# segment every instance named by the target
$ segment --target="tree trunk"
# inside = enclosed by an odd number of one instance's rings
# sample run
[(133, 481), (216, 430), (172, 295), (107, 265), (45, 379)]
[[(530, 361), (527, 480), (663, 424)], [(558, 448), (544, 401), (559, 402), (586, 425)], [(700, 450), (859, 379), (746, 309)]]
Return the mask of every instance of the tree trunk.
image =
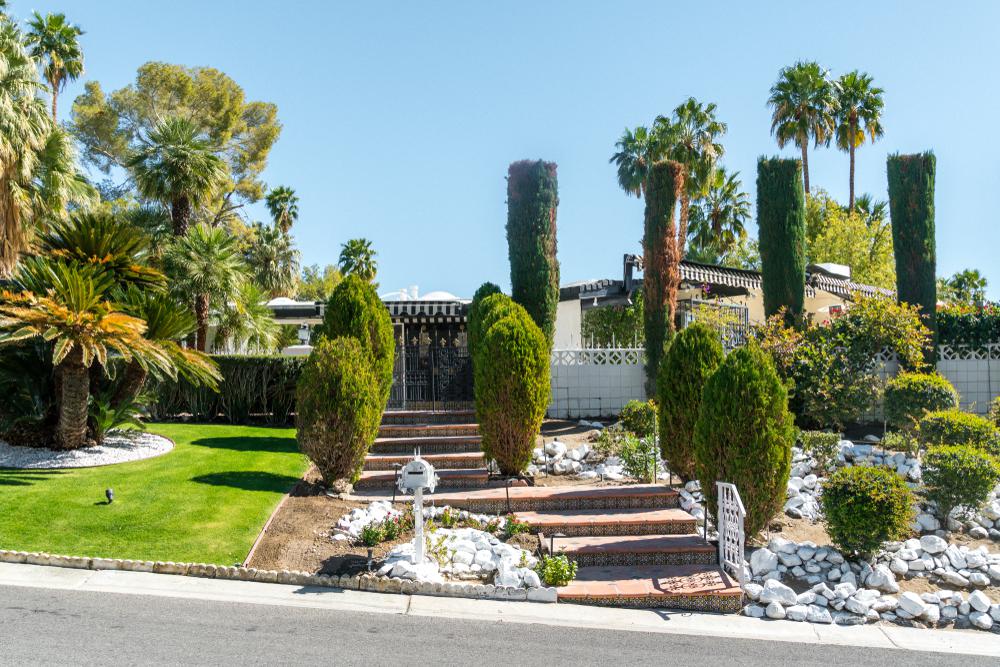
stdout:
[(802, 138), (801, 147), (803, 170), (804, 187), (806, 196), (810, 194), (809, 174), (808, 155), (808, 138)]
[(82, 353), (77, 346), (60, 365), (62, 381), (60, 409), (56, 435), (58, 449), (76, 449), (86, 445), (89, 392), (89, 378), (88, 369), (83, 365)]
[(187, 196), (181, 196), (171, 201), (171, 217), (175, 236), (182, 236), (186, 234), (188, 230), (191, 213), (191, 202)]
[(135, 399), (142, 389), (145, 383), (148, 373), (141, 365), (133, 361), (126, 366), (123, 377), (112, 398), (112, 407), (117, 408)]
[(849, 204), (848, 208), (849, 212), (853, 212), (855, 205), (855, 148), (854, 139), (852, 133), (849, 149), (850, 174), (849, 177)]
[(53, 124), (57, 123), (57, 101), (58, 93), (55, 87), (52, 92), (52, 96), (51, 109)]
[(200, 294), (196, 296), (195, 305), (195, 314), (197, 322), (197, 349), (202, 352), (206, 352), (208, 331), (209, 307), (209, 294)]

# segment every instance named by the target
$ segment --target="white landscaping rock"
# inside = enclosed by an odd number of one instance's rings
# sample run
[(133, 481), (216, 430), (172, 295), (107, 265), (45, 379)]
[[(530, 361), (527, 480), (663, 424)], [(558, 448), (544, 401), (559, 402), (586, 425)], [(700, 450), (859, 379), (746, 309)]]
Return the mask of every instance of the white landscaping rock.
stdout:
[(976, 611), (969, 614), (969, 619), (973, 626), (985, 630), (990, 630), (993, 626), (994, 622), (990, 615), (981, 611)]
[(768, 604), (765, 610), (765, 613), (768, 618), (779, 620), (785, 618), (786, 614), (785, 610), (779, 602), (774, 601)]
[(935, 535), (925, 535), (920, 538), (920, 547), (929, 554), (938, 554), (945, 551), (948, 547), (948, 542), (942, 538)]
[(984, 612), (988, 611), (991, 605), (991, 601), (982, 591), (976, 590), (970, 594), (968, 602), (973, 609), (980, 612)]
[(778, 581), (773, 580), (766, 581), (760, 594), (759, 599), (762, 604), (768, 604), (776, 602), (785, 605), (791, 606), (797, 604), (797, 596), (794, 590)]
[(874, 567), (866, 582), (867, 586), (884, 592), (895, 593), (899, 591), (899, 586), (893, 573), (887, 565), (879, 564)]
[(905, 592), (898, 598), (899, 608), (911, 615), (913, 617), (920, 617), (926, 612), (927, 606), (917, 594), (912, 592)]

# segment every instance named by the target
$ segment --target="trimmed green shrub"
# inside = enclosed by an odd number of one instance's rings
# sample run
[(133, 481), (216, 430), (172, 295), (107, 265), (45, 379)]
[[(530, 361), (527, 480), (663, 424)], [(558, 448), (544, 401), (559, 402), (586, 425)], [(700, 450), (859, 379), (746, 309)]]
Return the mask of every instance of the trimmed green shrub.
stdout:
[(724, 353), (717, 333), (707, 326), (696, 322), (679, 332), (668, 348), (659, 370), (658, 395), (661, 455), (668, 463), (669, 469), (686, 481), (692, 479), (695, 473), (694, 448), (693, 444), (695, 424), (698, 420), (704, 387), (708, 379), (724, 360)]
[(561, 554), (559, 555), (543, 555), (536, 567), (536, 571), (543, 583), (547, 586), (553, 586), (558, 587), (566, 585), (575, 578), (578, 570), (577, 562), (569, 560), (567, 556)]
[(646, 394), (655, 396), (660, 363), (666, 345), (675, 330), (676, 299), (680, 278), (680, 261), (683, 255), (683, 239), (678, 239), (674, 210), (684, 186), (684, 168), (680, 163), (670, 160), (657, 162), (650, 171), (644, 192), (645, 202), (643, 248), (644, 253), (643, 302), (643, 323), (646, 346)]
[(640, 437), (651, 438), (654, 434), (657, 416), (657, 407), (655, 402), (651, 400), (645, 401), (631, 400), (622, 408), (619, 418), (625, 429)]
[(550, 382), (549, 347), (541, 331), (522, 307), (514, 304), (514, 312), (490, 325), (483, 336), (474, 369), (474, 387), (477, 417), (483, 450), (488, 458), (496, 461), (503, 475), (518, 475), (528, 467), (550, 396)]
[(343, 479), (352, 483), (359, 478), (366, 454), (377, 433), (384, 405), (378, 378), (371, 362), (371, 357), (356, 338), (345, 337), (321, 340), (311, 353), (303, 368), (297, 387), (297, 416), (296, 421), (297, 441), (302, 452), (314, 463), (328, 485)]
[(146, 388), (154, 398), (148, 407), (152, 419), (158, 420), (171, 419), (189, 415), (200, 421), (212, 421), (220, 419), (233, 424), (265, 423), (279, 425), (288, 424), (295, 409), (296, 385), (306, 358), (279, 356), (212, 355), (212, 359), (218, 366), (222, 379), (217, 393), (204, 386), (195, 386), (183, 378), (158, 380), (149, 377)]
[(481, 348), (481, 341), (490, 327), (498, 321), (512, 315), (516, 315), (527, 312), (510, 297), (502, 293), (498, 293), (486, 297), (482, 302), (477, 312), (478, 327), (476, 348)]
[(884, 542), (902, 540), (910, 534), (910, 526), (914, 519), (914, 496), (903, 478), (893, 470), (883, 467), (858, 466), (839, 469), (824, 482), (821, 504), (828, 533), (834, 543), (847, 554), (868, 557), (880, 548)]
[(885, 433), (879, 444), (884, 450), (904, 452), (912, 456), (918, 454), (920, 447), (920, 443), (914, 432), (909, 430), (891, 431)]
[(919, 422), (920, 441), (927, 446), (946, 445), (969, 445), (988, 452), (993, 455), (1000, 455), (1000, 430), (988, 419), (977, 415), (956, 410), (928, 412)]
[(987, 500), (992, 490), (1000, 481), (1000, 460), (979, 448), (965, 445), (931, 447), (923, 461), (922, 474), (926, 497), (937, 504), (939, 516), (945, 521), (955, 507), (964, 507), (973, 510), (979, 509)]
[(821, 431), (807, 431), (800, 432), (799, 437), (804, 452), (815, 460), (817, 466), (820, 470), (828, 472), (832, 470), (839, 454), (839, 443), (841, 439), (841, 434)]
[(1000, 396), (997, 396), (992, 400), (989, 411), (989, 417), (996, 427), (1000, 428)]
[[(896, 269), (897, 297), (899, 301), (918, 306), (928, 328), (935, 333), (935, 315), (937, 299), (936, 269), (935, 210), (934, 199), (936, 159), (931, 152), (906, 155), (895, 154), (887, 157), (888, 192)], [(928, 354), (934, 352), (929, 345)]]
[(468, 324), (468, 347), (470, 355), (474, 358), (477, 350), (479, 341), (482, 333), (480, 327), (483, 312), (483, 303), (486, 298), (495, 294), (502, 294), (502, 290), (496, 285), (490, 282), (486, 282), (481, 285), (475, 293), (468, 310), (467, 322)]
[(509, 165), (507, 189), (508, 218), (506, 227), (511, 273), (511, 294), (513, 299), (523, 306), (541, 330), (550, 347), (553, 338), (559, 295), (559, 264), (557, 258), (556, 214), (558, 205), (557, 166), (551, 162), (524, 160)]
[(805, 204), (803, 191), (801, 162), (795, 159), (767, 158), (758, 159), (757, 180), (757, 213), (762, 273), (762, 288), (765, 314), (770, 317), (783, 309), (789, 323), (796, 321), (802, 316), (804, 303), (806, 255)]
[(902, 372), (888, 382), (885, 389), (883, 407), (886, 420), (889, 426), (899, 429), (913, 429), (927, 412), (956, 409), (959, 407), (959, 397), (957, 392), (947, 379), (936, 373)]
[(736, 485), (747, 511), (745, 526), (747, 536), (752, 537), (765, 528), (784, 503), (791, 462), (791, 449), (795, 439), (793, 420), (787, 406), (787, 390), (777, 375), (770, 357), (753, 343), (731, 353), (706, 383), (694, 434), (695, 472), (706, 501), (706, 510), (714, 517), (717, 512), (716, 481), (730, 482)]
[(314, 340), (329, 339), (345, 336), (357, 338), (363, 349), (372, 359), (374, 371), (381, 391), (381, 409), (385, 407), (391, 389), (395, 356), (395, 344), (392, 324), (388, 312), (372, 284), (354, 273), (346, 277), (337, 285), (326, 304), (323, 321), (315, 330)]

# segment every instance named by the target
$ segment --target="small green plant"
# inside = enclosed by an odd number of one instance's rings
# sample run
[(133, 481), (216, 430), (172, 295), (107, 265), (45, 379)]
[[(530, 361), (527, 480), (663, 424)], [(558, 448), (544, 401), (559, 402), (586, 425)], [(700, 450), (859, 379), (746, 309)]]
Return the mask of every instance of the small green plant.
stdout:
[(382, 523), (383, 541), (393, 541), (399, 538), (404, 531), (404, 523), (401, 515), (395, 516), (387, 516)]
[(891, 431), (885, 433), (879, 444), (884, 450), (903, 452), (910, 455), (914, 455), (919, 451), (920, 445), (919, 441), (915, 434), (910, 431)]
[(385, 540), (384, 526), (382, 522), (373, 522), (362, 527), (359, 537), (362, 544), (367, 547), (373, 547)]
[(923, 479), (925, 487), (925, 496), (936, 503), (940, 517), (945, 520), (957, 506), (976, 511), (988, 499), (991, 491), (1000, 481), (1000, 461), (995, 457), (974, 446), (960, 445), (931, 447), (924, 458), (923, 465)]
[(655, 402), (651, 400), (645, 401), (631, 400), (622, 408), (619, 418), (622, 425), (626, 430), (640, 437), (652, 437), (656, 424), (657, 413)]
[(440, 567), (444, 567), (449, 562), (447, 549), (445, 545), (447, 538), (445, 535), (439, 537), (432, 534), (426, 534), (425, 539), (426, 553), (434, 559)]
[(990, 419), (998, 429), (1000, 426), (1000, 396), (997, 396), (992, 400), (988, 414)]
[(543, 555), (538, 564), (536, 570), (540, 578), (545, 585), (559, 587), (566, 585), (576, 577), (578, 567), (576, 562), (570, 560), (564, 555)]
[(627, 433), (622, 424), (612, 424), (601, 430), (595, 443), (595, 449), (605, 456), (618, 456)]
[(528, 567), (528, 552), (523, 550), (522, 550), (521, 555), (518, 566), (520, 568), (524, 568)]
[(88, 425), (95, 443), (99, 445), (103, 443), (106, 436), (109, 432), (130, 430), (139, 431), (146, 431), (146, 426), (142, 421), (141, 406), (146, 402), (146, 397), (138, 396), (115, 405), (111, 392), (106, 391), (92, 395), (89, 407)]
[(993, 455), (1000, 455), (1000, 430), (989, 420), (980, 416), (955, 410), (929, 412), (919, 421), (919, 435), (921, 442), (927, 446), (944, 445), (968, 445), (979, 448)]
[(510, 514), (505, 517), (504, 530), (504, 537), (508, 540), (519, 534), (526, 533), (530, 531), (530, 526), (528, 523), (520, 521), (515, 514)]
[(459, 522), (459, 513), (450, 507), (445, 507), (441, 514), (438, 517), (443, 528), (450, 529), (455, 527)]
[(488, 521), (482, 529), (486, 532), (496, 534), (500, 529), (500, 518), (493, 518)]
[(884, 413), (888, 425), (897, 429), (913, 429), (926, 413), (942, 410), (953, 410), (960, 406), (957, 392), (947, 379), (935, 373), (902, 372), (887, 383), (884, 394)]
[(826, 473), (832, 470), (839, 454), (840, 434), (821, 431), (802, 431), (799, 436), (804, 452), (813, 458), (816, 462), (816, 467)]
[(835, 544), (847, 553), (867, 557), (874, 553), (887, 541), (902, 540), (908, 536), (914, 516), (914, 495), (901, 477), (894, 471), (884, 467), (860, 466), (839, 469), (824, 482), (821, 502), (828, 533)]
[(652, 438), (640, 438), (627, 433), (622, 440), (618, 455), (622, 460), (622, 468), (627, 475), (642, 482), (651, 483), (656, 481), (660, 451)]

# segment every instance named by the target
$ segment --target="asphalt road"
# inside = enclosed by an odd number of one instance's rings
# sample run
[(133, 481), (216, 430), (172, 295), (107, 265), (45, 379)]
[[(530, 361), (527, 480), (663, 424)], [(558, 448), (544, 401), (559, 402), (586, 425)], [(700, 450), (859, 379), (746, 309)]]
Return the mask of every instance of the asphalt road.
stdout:
[(991, 658), (834, 646), (822, 646), (749, 640), (566, 628), (553, 626), (442, 619), (393, 614), (360, 613), (291, 607), (199, 601), (136, 595), (0, 586), (0, 665), (244, 664), (303, 664), (429, 666), (450, 665), (600, 665), (604, 667), (643, 664), (726, 667), (730, 665), (792, 665), (796, 667), (842, 665), (969, 666), (996, 664)]

